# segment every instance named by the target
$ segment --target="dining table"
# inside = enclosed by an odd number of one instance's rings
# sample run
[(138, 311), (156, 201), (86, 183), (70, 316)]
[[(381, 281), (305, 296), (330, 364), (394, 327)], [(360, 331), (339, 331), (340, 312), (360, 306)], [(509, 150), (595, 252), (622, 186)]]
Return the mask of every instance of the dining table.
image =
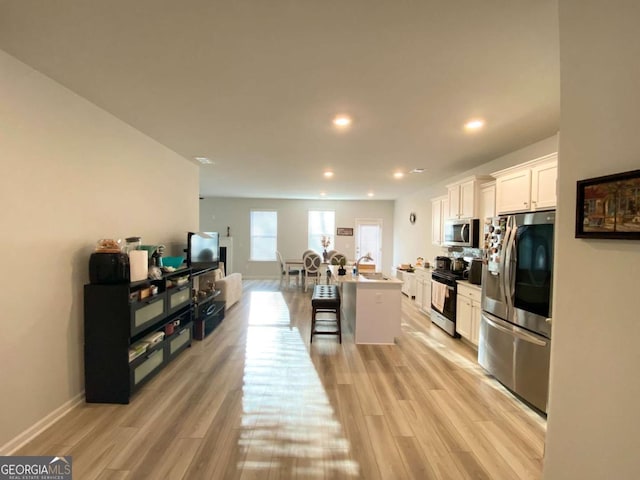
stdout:
[[(285, 259), (284, 261), (286, 276), (286, 285), (289, 285), (290, 279), (290, 275), (289, 271), (292, 269), (299, 271), (299, 275), (302, 276), (302, 286), (304, 286), (305, 278), (303, 274), (304, 268), (304, 263), (303, 259), (299, 258), (293, 259)], [(329, 263), (322, 261), (319, 268), (319, 273), (318, 280), (319, 282), (326, 277), (326, 273), (324, 273), (327, 269)]]

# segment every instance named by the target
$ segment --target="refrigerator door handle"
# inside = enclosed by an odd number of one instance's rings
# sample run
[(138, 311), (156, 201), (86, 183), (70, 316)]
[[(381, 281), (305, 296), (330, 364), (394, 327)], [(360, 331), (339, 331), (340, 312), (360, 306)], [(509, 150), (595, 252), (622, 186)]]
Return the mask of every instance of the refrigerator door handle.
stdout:
[(513, 307), (510, 282), (511, 272), (511, 253), (509, 249), (510, 244), (513, 233), (513, 229), (512, 225), (514, 217), (510, 216), (507, 219), (505, 237), (503, 241), (503, 249), (501, 270), (502, 278), (503, 294), (504, 294), (508, 310), (511, 311)]
[(511, 224), (507, 231), (509, 232), (508, 239), (505, 240), (505, 251), (504, 255), (505, 259), (505, 276), (504, 280), (505, 290), (505, 294), (508, 300), (509, 309), (513, 308), (513, 299), (515, 292), (515, 279), (512, 267), (513, 265), (515, 256), (514, 252), (515, 242), (517, 234), (517, 227), (515, 219), (515, 216), (509, 216), (508, 225)]
[(547, 342), (543, 341), (513, 325), (503, 326), (504, 322), (500, 320), (495, 319), (495, 316), (492, 320), (486, 313), (483, 313), (483, 318), (489, 325), (498, 330), (523, 340), (538, 346), (543, 347), (547, 347)]
[(518, 226), (516, 223), (516, 218), (514, 215), (512, 225), (512, 233), (510, 239), (510, 243), (508, 251), (510, 268), (509, 283), (509, 295), (513, 302), (513, 300), (515, 293), (515, 272), (511, 268), (512, 265), (517, 262), (516, 242), (517, 236)]

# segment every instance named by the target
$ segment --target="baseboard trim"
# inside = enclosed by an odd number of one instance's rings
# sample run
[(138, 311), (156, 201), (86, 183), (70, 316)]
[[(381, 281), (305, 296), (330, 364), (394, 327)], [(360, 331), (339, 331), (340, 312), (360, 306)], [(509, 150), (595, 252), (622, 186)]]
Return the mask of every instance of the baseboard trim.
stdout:
[(8, 442), (0, 448), (0, 456), (7, 456), (11, 455), (58, 420), (80, 404), (84, 402), (85, 394), (84, 389), (83, 391), (50, 413), (13, 439)]

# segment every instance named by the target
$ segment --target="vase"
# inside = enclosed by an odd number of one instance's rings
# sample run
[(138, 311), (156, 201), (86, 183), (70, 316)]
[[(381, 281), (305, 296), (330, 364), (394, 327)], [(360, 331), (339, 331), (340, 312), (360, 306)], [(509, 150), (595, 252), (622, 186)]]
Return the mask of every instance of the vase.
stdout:
[(327, 262), (328, 254), (326, 250), (327, 249), (325, 249), (322, 254), (323, 256), (323, 261), (326, 263)]

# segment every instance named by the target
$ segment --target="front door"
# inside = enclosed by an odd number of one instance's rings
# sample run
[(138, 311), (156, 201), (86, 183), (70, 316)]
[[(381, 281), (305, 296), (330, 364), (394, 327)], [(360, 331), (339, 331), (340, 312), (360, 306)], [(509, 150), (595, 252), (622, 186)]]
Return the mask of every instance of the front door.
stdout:
[(356, 219), (355, 257), (355, 261), (366, 254), (370, 254), (374, 260), (376, 267), (376, 271), (381, 271), (382, 259), (382, 219)]

